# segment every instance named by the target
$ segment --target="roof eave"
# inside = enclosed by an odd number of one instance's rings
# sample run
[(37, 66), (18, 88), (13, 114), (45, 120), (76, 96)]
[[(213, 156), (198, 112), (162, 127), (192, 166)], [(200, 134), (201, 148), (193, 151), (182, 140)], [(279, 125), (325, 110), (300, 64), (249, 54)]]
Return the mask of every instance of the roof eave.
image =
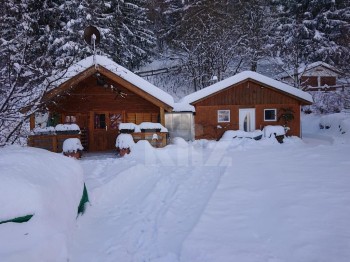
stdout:
[(306, 100), (300, 97), (287, 92), (269, 85), (259, 81), (253, 78), (247, 78), (243, 80), (232, 84), (205, 97), (203, 97), (194, 101), (188, 103), (194, 106), (195, 104), (200, 102), (211, 97), (216, 95), (230, 88), (245, 82), (248, 81), (252, 81), (256, 83), (262, 84), (269, 88), (282, 93), (295, 99), (304, 104), (301, 105), (310, 105), (314, 102), (312, 101)]
[(43, 96), (42, 103), (47, 103), (53, 100), (57, 95), (61, 94), (97, 72), (105, 75), (115, 82), (120, 83), (124, 86), (129, 90), (136, 93), (141, 94), (148, 101), (160, 107), (164, 108), (168, 112), (172, 111), (173, 107), (155, 97), (143, 90), (121, 77), (112, 72), (101, 65), (93, 65), (62, 83), (48, 92)]

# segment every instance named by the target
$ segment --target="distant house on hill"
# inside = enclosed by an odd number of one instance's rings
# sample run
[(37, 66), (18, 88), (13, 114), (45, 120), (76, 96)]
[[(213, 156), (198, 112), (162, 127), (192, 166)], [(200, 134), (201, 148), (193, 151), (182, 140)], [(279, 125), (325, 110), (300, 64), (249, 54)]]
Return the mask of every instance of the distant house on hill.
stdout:
[(281, 82), (251, 71), (245, 71), (186, 96), (178, 103), (182, 105), (188, 104), (194, 106), (195, 116), (194, 120), (195, 132), (195, 139), (219, 139), (226, 130), (240, 130), (248, 132), (263, 128), (269, 125), (283, 125), (284, 123), (280, 117), (286, 109), (294, 111), (294, 120), (287, 125), (290, 129), (288, 135), (301, 136), (300, 112), (303, 105), (311, 105), (313, 101), (310, 94)]
[[(303, 90), (308, 91), (330, 91), (343, 90), (343, 86), (338, 83), (338, 79), (342, 74), (342, 72), (333, 66), (323, 62), (319, 61), (308, 65), (304, 67), (299, 68), (297, 77), (300, 84)], [(291, 74), (284, 74), (280, 77), (281, 81), (286, 82), (284, 83), (293, 84), (295, 75), (292, 72)]]

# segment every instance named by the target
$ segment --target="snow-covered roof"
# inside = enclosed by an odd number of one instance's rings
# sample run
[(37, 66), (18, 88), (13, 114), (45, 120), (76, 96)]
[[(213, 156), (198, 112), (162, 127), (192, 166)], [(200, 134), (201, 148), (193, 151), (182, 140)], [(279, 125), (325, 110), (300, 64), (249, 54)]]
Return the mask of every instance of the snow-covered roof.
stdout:
[(195, 112), (195, 110), (194, 106), (193, 106), (186, 102), (176, 102), (178, 103), (174, 103), (173, 112)]
[(191, 104), (206, 97), (218, 92), (238, 83), (248, 79), (254, 80), (278, 90), (282, 91), (291, 95), (299, 98), (308, 102), (313, 102), (312, 96), (308, 93), (296, 88), (281, 82), (252, 71), (245, 71), (231, 77), (221, 81), (214, 84), (184, 97), (179, 101), (182, 103), (187, 103)]
[(305, 72), (306, 71), (313, 69), (313, 68), (321, 66), (329, 69), (335, 72), (340, 73), (340, 70), (336, 68), (333, 66), (321, 61), (317, 61), (317, 62), (312, 63), (306, 66), (299, 68), (298, 73), (299, 74), (301, 74)]
[[(52, 77), (49, 81), (53, 81), (54, 79), (58, 79), (54, 83), (56, 87), (57, 87), (67, 81), (91, 67), (96, 65), (97, 71), (99, 66), (101, 66), (108, 70), (147, 93), (156, 98), (162, 102), (172, 107), (173, 107), (174, 103), (173, 97), (164, 91), (150, 83), (144, 79), (133, 73), (127, 69), (116, 63), (110, 59), (104, 56), (96, 55), (95, 58), (95, 62), (93, 56), (88, 57), (71, 66), (63, 73), (58, 74)], [(64, 74), (63, 78), (62, 74)]]
[[(338, 74), (341, 74), (341, 71), (335, 67), (331, 65), (321, 61), (319, 61), (306, 65), (302, 66), (299, 68), (298, 69), (298, 73), (297, 73), (299, 76), (304, 74), (304, 73), (317, 67), (323, 67), (328, 69)], [(277, 77), (280, 78), (284, 78), (289, 77), (294, 75), (294, 72), (291, 70), (286, 73), (282, 73)]]

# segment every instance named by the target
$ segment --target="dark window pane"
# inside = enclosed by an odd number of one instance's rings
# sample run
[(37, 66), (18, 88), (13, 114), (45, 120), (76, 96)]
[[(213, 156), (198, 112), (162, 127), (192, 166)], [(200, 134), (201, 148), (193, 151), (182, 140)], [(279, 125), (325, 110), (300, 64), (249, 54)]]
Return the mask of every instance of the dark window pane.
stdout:
[(95, 129), (105, 129), (106, 125), (106, 119), (105, 114), (95, 114), (94, 125)]
[(270, 110), (264, 110), (264, 115), (265, 113), (264, 118), (266, 120), (276, 120), (276, 110), (272, 109)]

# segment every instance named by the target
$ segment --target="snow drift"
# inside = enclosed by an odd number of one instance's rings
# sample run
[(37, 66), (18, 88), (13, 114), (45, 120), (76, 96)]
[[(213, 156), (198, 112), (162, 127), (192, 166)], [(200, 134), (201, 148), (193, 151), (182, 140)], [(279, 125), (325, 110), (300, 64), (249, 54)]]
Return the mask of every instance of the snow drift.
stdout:
[(78, 206), (83, 190), (83, 175), (81, 167), (75, 160), (41, 149), (12, 146), (0, 149), (0, 207), (0, 222), (17, 217), (32, 214), (32, 218), (27, 223), (6, 223), (0, 225), (0, 261), (21, 261), (25, 257), (27, 261), (66, 261), (68, 256), (68, 248), (72, 230), (75, 226)]

